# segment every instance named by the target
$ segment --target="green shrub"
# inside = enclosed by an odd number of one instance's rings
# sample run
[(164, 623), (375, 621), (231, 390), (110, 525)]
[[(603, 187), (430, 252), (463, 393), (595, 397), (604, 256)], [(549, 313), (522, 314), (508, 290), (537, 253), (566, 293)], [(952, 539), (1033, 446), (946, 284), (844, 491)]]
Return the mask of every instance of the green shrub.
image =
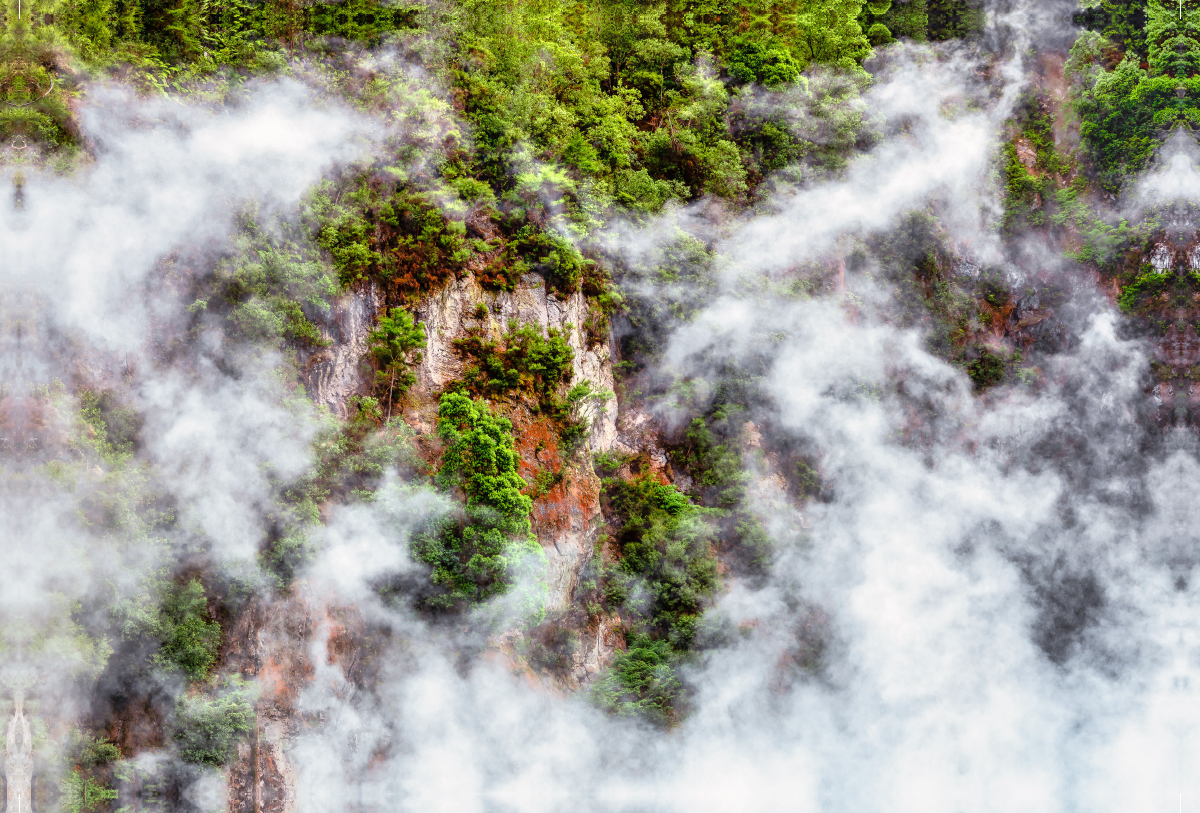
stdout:
[(103, 458), (116, 462), (127, 457), (137, 449), (141, 430), (144, 420), (137, 411), (120, 403), (112, 390), (99, 391), (84, 390), (79, 393), (80, 416), (91, 430), (91, 443)]
[(68, 813), (88, 813), (117, 798), (118, 792), (92, 777), (78, 770), (66, 772), (59, 786), (61, 808)]
[(801, 66), (788, 49), (782, 45), (774, 43), (758, 34), (735, 38), (733, 48), (727, 57), (730, 77), (739, 82), (756, 82), (769, 87), (774, 87), (794, 83), (801, 75)]
[[(611, 479), (604, 481), (608, 506), (622, 524), (614, 536), (621, 559), (607, 575), (616, 592), (628, 594), (631, 586), (642, 583), (648, 595), (648, 607), (625, 608), (635, 616), (643, 618), (649, 627), (660, 635), (671, 637), (677, 648), (684, 649), (690, 644), (690, 627), (717, 585), (717, 560), (711, 548), (716, 536), (704, 510), (694, 505), (674, 486), (661, 483), (650, 474), (644, 474), (627, 481)], [(614, 594), (610, 592), (610, 603), (617, 603)]]
[[(474, 402), (462, 394), (451, 392), (442, 396), (439, 406), (438, 431), (445, 448), (435, 483), (444, 490), (461, 488), (465, 496), (465, 509), (459, 516), (441, 520), (434, 527), (414, 537), (414, 550), (418, 558), (433, 567), (432, 582), (439, 587), (437, 594), (426, 600), (431, 607), (455, 608), (502, 593), (524, 572), (534, 577), (545, 564), (545, 555), (532, 533), (529, 516), (533, 500), (521, 491), (527, 485), (517, 472), (518, 457), (509, 420), (494, 414), (484, 402)], [(535, 589), (526, 598), (529, 612), (541, 612), (543, 599)]]
[(216, 767), (223, 766), (235, 756), (238, 741), (254, 724), (254, 712), (249, 691), (239, 682), (229, 684), (218, 696), (188, 695), (183, 697), (176, 708), (174, 737), (181, 758), (186, 762)]
[(174, 588), (164, 597), (154, 631), (161, 637), (162, 644), (152, 660), (160, 666), (180, 669), (192, 680), (204, 680), (215, 661), (221, 638), (221, 629), (219, 623), (207, 619), (207, 600), (203, 586), (197, 578), (184, 585)]
[(538, 397), (540, 401), (554, 401), (556, 389), (571, 375), (574, 353), (561, 331), (551, 328), (544, 337), (539, 327), (533, 324), (526, 324), (518, 327), (511, 324), (500, 343), (486, 341), (474, 335), (454, 340), (454, 346), (477, 362), (464, 372), (463, 381), (467, 389), (475, 394), (495, 397), (514, 391), (521, 391)]
[(108, 764), (121, 758), (120, 748), (105, 738), (98, 738), (85, 736), (79, 741), (77, 761), (82, 768), (87, 769)]
[(872, 45), (876, 47), (886, 45), (894, 41), (891, 31), (883, 24), (878, 22), (871, 25), (866, 34), (868, 39)]
[(982, 391), (999, 383), (1003, 380), (1007, 369), (1007, 364), (1005, 360), (988, 349), (982, 349), (978, 358), (967, 363), (967, 371), (976, 391)]
[(676, 675), (674, 666), (679, 657), (667, 641), (650, 639), (647, 635), (634, 634), (629, 637), (627, 650), (616, 656), (611, 667), (593, 689), (593, 697), (600, 707), (619, 716), (641, 716), (660, 724), (669, 724), (675, 717), (675, 703), (681, 690), (681, 685)]

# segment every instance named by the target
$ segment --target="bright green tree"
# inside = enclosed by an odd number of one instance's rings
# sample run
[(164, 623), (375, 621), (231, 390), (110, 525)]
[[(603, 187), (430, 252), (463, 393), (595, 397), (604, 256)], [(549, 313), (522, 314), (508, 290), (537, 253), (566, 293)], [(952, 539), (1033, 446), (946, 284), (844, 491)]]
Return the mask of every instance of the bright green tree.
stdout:
[(521, 569), (535, 570), (544, 564), (544, 553), (532, 532), (529, 516), (533, 500), (521, 491), (527, 485), (517, 472), (519, 458), (515, 448), (512, 424), (508, 419), (497, 415), (484, 403), (453, 392), (442, 395), (439, 407), (438, 431), (445, 447), (436, 483), (444, 489), (462, 488), (466, 499), (466, 511), (457, 521), (447, 520), (432, 532), (422, 535), (416, 542), (417, 556), (434, 567), (433, 581), (445, 591), (431, 603), (448, 608), (465, 601), (478, 601), (504, 591)]
[(388, 384), (388, 416), (390, 420), (393, 399), (397, 386), (402, 394), (416, 381), (415, 375), (406, 366), (411, 362), (420, 362), (420, 354), (413, 355), (413, 351), (425, 346), (426, 336), (423, 324), (415, 323), (412, 315), (401, 308), (393, 308), (389, 316), (382, 317), (377, 328), (369, 333), (368, 342), (371, 352), (379, 367), (376, 376), (376, 385)]

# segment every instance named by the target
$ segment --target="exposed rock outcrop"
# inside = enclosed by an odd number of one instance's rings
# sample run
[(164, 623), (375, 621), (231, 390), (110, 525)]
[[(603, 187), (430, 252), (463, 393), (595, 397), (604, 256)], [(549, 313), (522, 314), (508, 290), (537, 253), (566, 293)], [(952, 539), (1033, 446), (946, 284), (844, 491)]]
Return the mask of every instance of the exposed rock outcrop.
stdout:
[(325, 406), (334, 414), (342, 418), (346, 417), (347, 402), (352, 396), (366, 393), (370, 385), (370, 368), (363, 363), (367, 350), (367, 336), (375, 325), (377, 314), (383, 304), (379, 290), (373, 282), (346, 293), (336, 300), (326, 316), (318, 321), (322, 336), (329, 342), (328, 346), (301, 351), (299, 359), (306, 388), (315, 404)]
[(312, 633), (308, 603), (300, 599), (286, 598), (268, 602), (253, 601), (244, 606), (230, 631), (224, 657), (226, 669), (257, 679), (260, 691), (253, 730), (248, 740), (242, 743), (236, 761), (228, 768), (230, 813), (289, 813), (294, 810), (295, 770), (285, 751), (288, 743), (303, 725), (295, 702), (313, 673), (307, 646)]
[[(511, 292), (490, 292), (483, 289), (472, 274), (468, 273), (423, 300), (417, 309), (426, 332), (427, 344), (422, 361), (417, 370), (418, 386), (430, 394), (441, 391), (447, 384), (462, 377), (464, 361), (453, 344), (454, 339), (466, 336), (469, 329), (482, 329), (491, 340), (501, 338), (511, 320), (519, 325), (536, 324), (546, 330), (553, 328), (562, 331), (575, 354), (571, 386), (587, 379), (597, 390), (613, 392), (612, 352), (610, 345), (589, 346), (583, 326), (588, 314), (586, 298), (579, 291), (564, 299), (548, 291), (541, 276), (534, 274), (524, 275)], [(617, 399), (613, 396), (585, 408), (592, 425), (589, 447), (596, 451), (608, 450), (616, 436)], [(486, 305), (487, 314), (477, 315), (478, 304)]]
[[(426, 330), (427, 345), (417, 372), (417, 389), (428, 399), (464, 374), (464, 361), (453, 343), (473, 329), (483, 331), (488, 339), (499, 340), (511, 323), (538, 325), (543, 331), (560, 330), (574, 351), (571, 385), (588, 380), (595, 389), (609, 393), (608, 398), (584, 405), (583, 412), (592, 425), (587, 449), (598, 452), (610, 449), (617, 438), (617, 404), (613, 389), (612, 352), (609, 345), (589, 346), (582, 326), (587, 317), (587, 301), (581, 292), (562, 299), (547, 290), (543, 278), (533, 274), (524, 276), (511, 292), (486, 292), (469, 272), (423, 301), (417, 309)], [(587, 459), (564, 461), (559, 454), (558, 441), (549, 425), (515, 413), (522, 475), (532, 481), (541, 470), (560, 475), (558, 481), (543, 494), (536, 495), (531, 521), (548, 558), (549, 610), (553, 612), (568, 608), (581, 570), (591, 556), (597, 528), (602, 524), (599, 500), (600, 483)], [(425, 431), (431, 431), (432, 415), (415, 410), (405, 416)]]

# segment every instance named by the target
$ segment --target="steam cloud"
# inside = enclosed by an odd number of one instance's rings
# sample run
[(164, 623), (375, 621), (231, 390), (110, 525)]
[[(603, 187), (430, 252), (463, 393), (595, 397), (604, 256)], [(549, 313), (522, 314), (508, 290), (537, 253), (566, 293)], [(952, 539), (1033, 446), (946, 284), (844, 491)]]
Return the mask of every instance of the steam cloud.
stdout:
[[(438, 501), (398, 481), (378, 506), (343, 508), (330, 517), (317, 560), (298, 589), (313, 606), (355, 604), (368, 622), (389, 632), (376, 689), (354, 691), (328, 655), (329, 625), (313, 638), (314, 679), (298, 702), (313, 726), (294, 739), (298, 810), (639, 810), (1150, 811), (1200, 803), (1196, 698), (1195, 508), (1188, 489), (1200, 471), (1194, 439), (1181, 428), (1152, 438), (1140, 421), (1146, 350), (1120, 334), (1113, 309), (1098, 297), (1077, 294), (1078, 325), (1070, 351), (1054, 358), (1040, 390), (984, 402), (972, 397), (964, 375), (925, 352), (920, 334), (890, 326), (867, 309), (856, 323), (836, 301), (784, 301), (745, 292), (737, 280), (825, 257), (843, 236), (886, 228), (905, 212), (935, 198), (957, 241), (999, 260), (985, 233), (994, 191), (987, 180), (1000, 126), (1024, 80), (1021, 57), (1036, 21), (1024, 4), (999, 17), (989, 43), (1006, 54), (993, 67), (1005, 79), (997, 98), (975, 75), (984, 56), (897, 47), (866, 103), (895, 128), (840, 181), (781, 192), (770, 214), (722, 228), (717, 249), (733, 261), (718, 296), (671, 336), (664, 362), (674, 375), (703, 377), (716, 361), (746, 357), (777, 335), (765, 382), (775, 407), (757, 418), (818, 444), (835, 497), (799, 510), (764, 498), (763, 518), (779, 544), (772, 575), (765, 585), (734, 584), (712, 612), (745, 632), (688, 674), (697, 689), (693, 714), (672, 734), (604, 716), (584, 701), (528, 686), (476, 651), (479, 643), (382, 602), (369, 585), (379, 576), (408, 568), (406, 534)], [(80, 503), (103, 482), (62, 483), (33, 468), (21, 439), (66, 437), (54, 413), (31, 414), (29, 395), (73, 374), (128, 385), (146, 419), (144, 452), (194, 537), (232, 572), (253, 573), (271, 471), (287, 478), (303, 469), (317, 417), (285, 405), (274, 359), (247, 359), (206, 333), (193, 354), (169, 358), (159, 341), (186, 303), (166, 281), (160, 260), (185, 242), (219, 242), (228, 235), (235, 204), (251, 197), (284, 211), (332, 164), (351, 160), (380, 136), (377, 124), (315, 103), (298, 84), (256, 87), (237, 110), (214, 112), (97, 92), (82, 118), (99, 156), (82, 181), (33, 177), (25, 208), (2, 223), (5, 427), (12, 451), (0, 489), (4, 544), (0, 600), (10, 641), (24, 628), (64, 626), (69, 604), (123, 591), (192, 543), (182, 538), (121, 545), (79, 520)], [(7, 680), (43, 680), (42, 712), (64, 726), (84, 710), (75, 677), (87, 673), (90, 653), (44, 647), (13, 660)], [(791, 665), (814, 606), (828, 614), (826, 665), (815, 677)], [(667, 223), (619, 232), (628, 252), (649, 252)], [(886, 302), (891, 292), (864, 277), (848, 283), (868, 301)], [(1146, 182), (1169, 196), (1193, 195), (1171, 173)], [(709, 229), (701, 210), (670, 214), (671, 224)], [(982, 102), (978, 112), (945, 113), (963, 98)], [(199, 789), (189, 797), (198, 808), (218, 803)]]

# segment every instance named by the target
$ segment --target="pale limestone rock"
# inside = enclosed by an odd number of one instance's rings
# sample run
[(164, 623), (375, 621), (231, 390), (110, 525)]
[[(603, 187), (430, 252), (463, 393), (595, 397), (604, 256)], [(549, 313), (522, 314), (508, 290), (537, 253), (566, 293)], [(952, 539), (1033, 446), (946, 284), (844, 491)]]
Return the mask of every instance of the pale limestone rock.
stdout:
[[(439, 291), (422, 301), (417, 310), (425, 327), (427, 342), (423, 360), (417, 371), (419, 384), (430, 394), (462, 376), (463, 360), (453, 345), (454, 339), (465, 337), (471, 327), (485, 330), (489, 339), (500, 339), (511, 320), (520, 325), (537, 324), (545, 331), (551, 328), (562, 330), (575, 353), (571, 386), (588, 379), (597, 391), (613, 392), (612, 352), (610, 346), (588, 347), (583, 329), (587, 314), (587, 300), (579, 291), (565, 300), (547, 291), (544, 280), (537, 274), (525, 275), (511, 292), (484, 292), (471, 273), (466, 273), (462, 278), (451, 280)], [(589, 447), (592, 451), (607, 451), (616, 437), (617, 403), (614, 395), (602, 402), (588, 404), (583, 411), (592, 423)], [(481, 319), (476, 317), (475, 310), (479, 303), (486, 304), (489, 313)]]
[(608, 616), (602, 615), (598, 620), (594, 641), (589, 640), (588, 650), (576, 659), (575, 677), (581, 683), (590, 682), (611, 664), (617, 652), (624, 648), (625, 635), (619, 615)]
[(622, 454), (633, 455), (645, 452), (649, 458), (652, 468), (660, 470), (667, 468), (668, 460), (665, 450), (661, 446), (658, 439), (658, 425), (651, 415), (643, 410), (634, 408), (622, 414), (616, 428), (616, 435), (611, 447)]
[(370, 375), (363, 367), (363, 360), (367, 352), (367, 337), (377, 321), (377, 314), (382, 305), (382, 296), (373, 282), (363, 287), (348, 292), (335, 300), (328, 315), (318, 321), (322, 336), (331, 342), (328, 346), (300, 352), (299, 357), (303, 372), (303, 380), (314, 403), (325, 406), (334, 414), (342, 418), (346, 417), (346, 403), (352, 396), (366, 393), (370, 386)]

